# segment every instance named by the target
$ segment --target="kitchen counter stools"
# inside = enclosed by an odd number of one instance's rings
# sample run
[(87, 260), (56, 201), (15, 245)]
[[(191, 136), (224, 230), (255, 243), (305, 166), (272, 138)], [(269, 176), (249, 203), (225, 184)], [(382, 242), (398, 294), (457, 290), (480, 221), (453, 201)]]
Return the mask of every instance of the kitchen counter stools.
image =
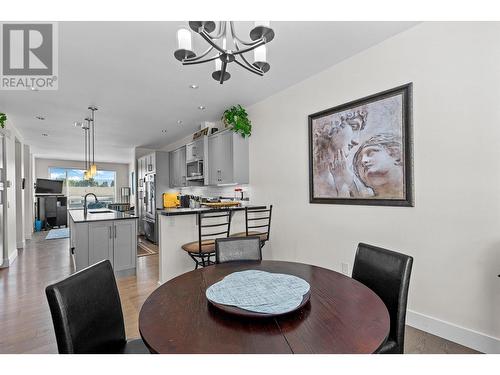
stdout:
[(199, 240), (183, 244), (182, 249), (188, 253), (195, 263), (195, 270), (200, 266), (204, 267), (211, 265), (216, 263), (210, 259), (215, 259), (215, 239), (220, 238), (229, 237), (231, 220), (232, 215), (230, 210), (214, 210), (210, 212), (197, 212), (198, 232), (198, 239)]
[(246, 232), (241, 232), (235, 233), (230, 235), (230, 237), (238, 237), (259, 236), (261, 241), (261, 246), (264, 246), (269, 239), (270, 235), (271, 218), (272, 210), (273, 205), (270, 205), (269, 208), (259, 208), (245, 207), (245, 222)]

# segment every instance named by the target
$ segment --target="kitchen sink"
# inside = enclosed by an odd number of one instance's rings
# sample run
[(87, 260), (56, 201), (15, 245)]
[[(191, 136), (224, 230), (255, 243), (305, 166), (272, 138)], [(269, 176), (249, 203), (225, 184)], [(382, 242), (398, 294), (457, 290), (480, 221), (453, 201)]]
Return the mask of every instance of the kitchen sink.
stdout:
[(115, 212), (114, 211), (108, 210), (89, 210), (88, 212), (92, 214), (111, 213)]

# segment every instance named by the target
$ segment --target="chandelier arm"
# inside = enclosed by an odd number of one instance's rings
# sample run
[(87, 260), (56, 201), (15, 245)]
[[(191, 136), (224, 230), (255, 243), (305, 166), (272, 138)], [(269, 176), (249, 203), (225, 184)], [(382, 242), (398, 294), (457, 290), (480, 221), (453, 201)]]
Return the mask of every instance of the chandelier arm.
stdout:
[(218, 57), (219, 59), (219, 54), (218, 54), (210, 58), (208, 58), (203, 60), (189, 61), (184, 60), (182, 63), (184, 65), (192, 65), (199, 64), (212, 61), (217, 59)]
[(227, 62), (225, 61), (222, 62), (221, 71), (221, 76), (219, 82), (221, 84), (223, 84), (224, 80), (225, 72), (226, 74)]
[(205, 31), (203, 29), (200, 33), (200, 34), (210, 45), (221, 53), (226, 53), (226, 51), (220, 47), (211, 39), (209, 34)]
[(233, 39), (234, 40), (236, 40), (242, 44), (246, 46), (251, 46), (258, 43), (260, 40), (261, 39), (254, 40), (256, 41), (247, 42), (243, 40), (238, 37), (235, 31), (234, 22), (232, 21), (230, 21), (230, 28)]
[(181, 61), (184, 63), (185, 62), (190, 62), (198, 60), (204, 57), (212, 51), (214, 47), (212, 46), (210, 46), (206, 51), (201, 54), (201, 55), (190, 58), (187, 58)]
[(214, 36), (210, 35), (210, 33), (207, 33), (210, 38), (213, 39), (219, 39), (225, 35), (226, 29), (226, 21), (219, 21), (220, 25), (221, 25), (220, 30), (218, 35)]
[(238, 65), (251, 72), (257, 75), (262, 76), (265, 74), (262, 71), (258, 70), (253, 67), (251, 67), (247, 66), (236, 59), (233, 61), (238, 64)]
[[(255, 70), (255, 74), (262, 73), (261, 75), (263, 75), (264, 72), (259, 68), (249, 62), (244, 55), (245, 54), (240, 54), (239, 56), (243, 61), (251, 70)], [(240, 50), (239, 43), (238, 45), (238, 41), (235, 40), (234, 42), (237, 50)]]
[(240, 55), (242, 54), (253, 50), (260, 46), (265, 44), (266, 43), (264, 39), (262, 39), (262, 38), (257, 41), (259, 42), (251, 46), (240, 50), (234, 51), (233, 50), (233, 55)]

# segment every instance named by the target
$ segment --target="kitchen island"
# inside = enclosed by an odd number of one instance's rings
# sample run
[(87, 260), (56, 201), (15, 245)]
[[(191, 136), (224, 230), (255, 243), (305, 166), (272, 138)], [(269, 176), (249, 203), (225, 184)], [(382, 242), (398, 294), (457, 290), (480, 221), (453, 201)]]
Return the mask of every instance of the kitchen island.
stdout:
[(112, 264), (115, 274), (121, 276), (134, 275), (136, 271), (137, 245), (137, 215), (106, 209), (89, 210), (86, 216), (83, 209), (69, 210), (70, 252), (74, 257), (76, 272), (102, 260), (108, 259)]
[[(163, 283), (186, 272), (193, 270), (195, 266), (193, 260), (189, 257), (188, 253), (182, 250), (181, 246), (186, 243), (198, 240), (198, 233), (197, 214), (200, 212), (212, 212), (218, 209), (201, 207), (202, 208), (170, 208), (157, 210), (159, 227), (159, 282)], [(244, 207), (231, 207), (226, 209), (233, 211), (231, 223), (231, 233), (241, 232), (245, 232), (245, 220)], [(247, 207), (258, 208), (265, 208), (265, 206), (250, 205)]]

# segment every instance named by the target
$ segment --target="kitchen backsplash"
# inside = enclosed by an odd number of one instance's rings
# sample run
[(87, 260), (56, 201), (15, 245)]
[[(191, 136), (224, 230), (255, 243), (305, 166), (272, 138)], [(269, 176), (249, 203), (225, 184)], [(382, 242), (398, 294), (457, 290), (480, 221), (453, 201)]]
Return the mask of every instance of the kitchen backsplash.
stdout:
[(206, 197), (224, 197), (233, 198), (235, 195), (234, 189), (238, 188), (242, 188), (244, 193), (244, 198), (250, 198), (251, 194), (250, 190), (250, 186), (247, 184), (241, 184), (243, 185), (221, 186), (210, 186), (188, 187), (183, 187), (178, 189), (174, 189), (169, 192), (178, 191), (184, 195), (192, 195)]

